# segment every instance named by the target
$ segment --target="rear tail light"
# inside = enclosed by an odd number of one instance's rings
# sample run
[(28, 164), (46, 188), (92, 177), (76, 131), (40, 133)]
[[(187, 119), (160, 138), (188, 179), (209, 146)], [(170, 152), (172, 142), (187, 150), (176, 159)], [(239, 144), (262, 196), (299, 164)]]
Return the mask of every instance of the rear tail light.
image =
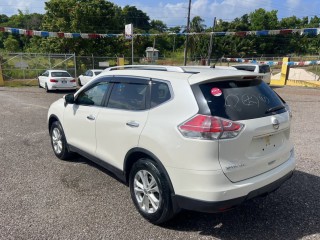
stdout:
[(182, 124), (178, 127), (183, 136), (189, 138), (193, 138), (206, 140), (227, 139), (233, 138), (239, 135), (244, 126), (244, 124), (225, 119), (218, 117), (203, 115), (196, 115), (191, 119)]
[(59, 81), (55, 79), (50, 79), (50, 82), (57, 83)]
[(70, 80), (70, 82), (77, 82), (75, 81), (77, 80), (74, 79)]

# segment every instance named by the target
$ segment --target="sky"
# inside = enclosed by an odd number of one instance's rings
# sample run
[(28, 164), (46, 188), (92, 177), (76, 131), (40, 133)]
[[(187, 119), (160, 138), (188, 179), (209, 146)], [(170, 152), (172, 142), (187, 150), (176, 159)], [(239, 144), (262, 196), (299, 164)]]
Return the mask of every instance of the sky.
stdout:
[[(263, 8), (269, 11), (274, 10), (278, 10), (278, 19), (295, 15), (300, 18), (308, 16), (310, 18), (316, 15), (320, 17), (320, 0), (192, 0), (191, 13), (191, 19), (195, 16), (199, 16), (204, 19), (207, 26), (211, 26), (213, 22), (214, 17), (227, 21), (231, 21), (235, 18), (251, 12), (259, 8)], [(115, 4), (122, 7), (126, 5), (136, 6), (139, 9), (147, 13), (150, 19), (161, 20), (169, 27), (178, 26), (185, 26), (187, 21), (188, 4), (189, 0), (162, 0), (158, 1), (146, 0), (110, 0)], [(35, 13), (45, 13), (44, 6), (45, 0), (0, 0), (0, 14), (5, 14), (9, 16), (18, 13), (18, 8), (24, 12)]]

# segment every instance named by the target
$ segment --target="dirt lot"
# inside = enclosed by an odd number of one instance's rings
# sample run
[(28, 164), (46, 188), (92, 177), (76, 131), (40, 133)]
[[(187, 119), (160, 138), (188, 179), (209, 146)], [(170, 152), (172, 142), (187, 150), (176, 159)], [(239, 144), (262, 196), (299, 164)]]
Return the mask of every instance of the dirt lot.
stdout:
[(51, 149), (46, 123), (47, 110), (51, 103), (65, 94), (60, 92), (47, 94), (43, 90), (36, 87), (28, 88), (0, 88), (0, 239), (229, 239), (320, 239), (320, 166), (319, 162), (320, 148), (320, 89), (313, 89), (288, 87), (275, 89), (290, 105), (293, 111), (292, 139), (295, 146), (297, 162), (297, 169), (293, 177), (277, 191), (262, 199), (255, 199), (229, 212), (214, 214), (207, 214), (184, 211), (169, 223), (161, 227), (152, 225), (141, 218), (132, 204), (128, 188), (105, 171), (83, 158), (78, 158), (71, 162), (57, 160)]

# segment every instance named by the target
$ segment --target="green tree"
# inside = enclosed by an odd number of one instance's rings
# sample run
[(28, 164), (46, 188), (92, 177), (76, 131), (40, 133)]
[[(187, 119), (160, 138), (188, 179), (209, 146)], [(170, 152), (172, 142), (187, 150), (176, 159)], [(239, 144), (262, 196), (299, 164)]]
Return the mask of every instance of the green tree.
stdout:
[(248, 31), (249, 29), (250, 24), (249, 21), (249, 16), (247, 13), (240, 18), (236, 18), (230, 23), (228, 31)]
[(7, 50), (9, 52), (18, 52), (20, 50), (19, 41), (16, 39), (11, 35), (9, 35), (9, 37), (5, 40), (4, 41), (4, 46), (5, 50)]
[[(209, 39), (208, 35), (203, 34), (195, 34), (197, 35), (193, 35), (189, 36), (189, 49), (192, 60), (196, 60), (198, 58), (204, 58), (207, 56), (208, 50)], [(205, 32), (206, 24), (205, 26), (204, 21), (200, 16), (196, 16), (191, 20), (190, 25), (190, 32), (201, 33)]]
[(319, 28), (320, 26), (320, 18), (316, 16), (315, 16), (311, 18), (309, 23), (308, 26), (308, 27), (313, 28)]
[(0, 14), (0, 24), (3, 23), (4, 23), (8, 22), (9, 18), (8, 16), (4, 14)]
[(122, 15), (124, 23), (124, 24), (128, 24), (132, 23), (133, 24), (135, 28), (141, 29), (147, 31), (151, 28), (149, 21), (150, 19), (148, 15), (142, 11), (133, 6), (126, 5), (122, 10)]
[[(93, 0), (89, 1), (85, 0), (51, 0), (47, 2), (45, 7), (46, 11), (42, 27), (43, 30), (56, 32), (97, 33), (119, 33), (123, 32), (124, 27), (121, 21), (121, 8), (108, 1), (102, 0)], [(78, 38), (74, 39), (58, 38), (50, 38), (48, 39), (43, 39), (40, 45), (43, 51), (47, 52), (70, 53), (76, 53), (81, 55), (92, 54), (106, 55), (106, 51), (110, 49), (109, 46), (114, 44), (115, 39), (108, 38), (102, 39), (86, 39)], [(113, 50), (116, 52), (117, 48)], [(110, 54), (114, 55), (112, 51)]]
[(268, 30), (277, 29), (278, 27), (278, 21), (277, 14), (277, 10), (268, 11), (264, 10), (266, 9), (260, 8), (249, 14), (250, 30)]
[(150, 28), (159, 32), (162, 33), (167, 31), (167, 25), (165, 24), (160, 20), (151, 20), (150, 24)]
[(292, 17), (283, 18), (279, 23), (280, 28), (285, 29), (294, 29), (303, 27), (303, 25), (302, 20), (298, 18), (295, 16), (290, 16)]

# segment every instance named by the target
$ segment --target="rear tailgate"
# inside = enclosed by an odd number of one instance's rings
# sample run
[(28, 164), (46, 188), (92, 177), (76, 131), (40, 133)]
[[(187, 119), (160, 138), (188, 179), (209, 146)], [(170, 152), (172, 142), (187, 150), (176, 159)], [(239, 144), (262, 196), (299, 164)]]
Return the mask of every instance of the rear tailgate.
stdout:
[[(228, 178), (233, 182), (239, 181), (256, 176), (272, 169), (280, 165), (289, 159), (292, 145), (289, 139), (290, 133), (290, 120), (289, 114), (287, 112), (280, 114), (257, 119), (238, 121), (246, 125), (245, 127), (238, 137), (233, 139), (219, 140), (219, 161), (223, 171)], [(275, 129), (274, 123), (276, 118), (279, 124), (279, 128)]]
[(64, 88), (71, 87), (75, 86), (75, 82), (74, 78), (70, 77), (54, 77), (54, 78), (57, 82), (56, 81), (55, 87)]
[[(202, 94), (195, 94), (200, 108), (200, 113), (208, 115), (215, 116), (243, 124), (244, 126), (238, 136), (219, 140), (219, 161), (222, 169), (225, 174), (232, 182), (236, 182), (253, 177), (268, 171), (280, 165), (289, 159), (293, 146), (289, 139), (290, 133), (290, 125), (291, 121), (289, 113), (285, 107), (284, 103), (270, 87), (260, 79), (246, 79), (244, 75), (243, 79), (239, 79), (221, 80), (215, 79), (198, 84), (199, 88)], [(206, 107), (202, 107), (204, 102)]]

